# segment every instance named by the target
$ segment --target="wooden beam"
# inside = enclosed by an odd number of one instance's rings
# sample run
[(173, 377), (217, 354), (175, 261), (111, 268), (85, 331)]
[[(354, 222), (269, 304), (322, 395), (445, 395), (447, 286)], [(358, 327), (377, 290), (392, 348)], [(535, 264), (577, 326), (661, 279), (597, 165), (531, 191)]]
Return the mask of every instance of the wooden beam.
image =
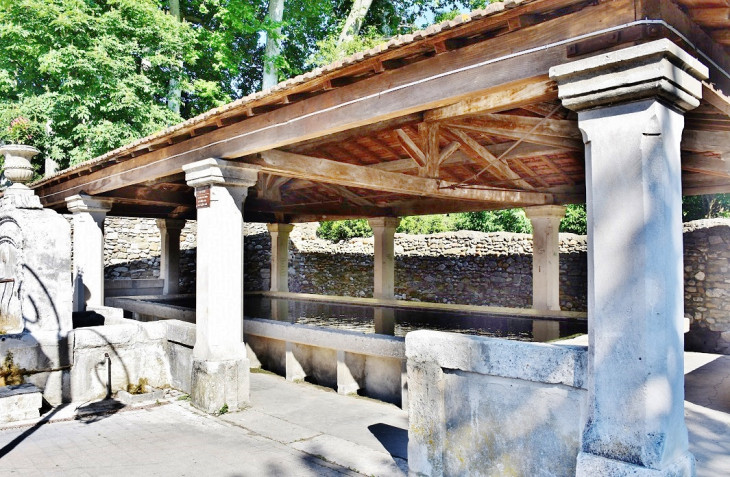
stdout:
[(419, 135), (421, 144), (423, 145), (425, 157), (425, 166), (418, 173), (423, 177), (439, 178), (440, 155), (439, 124), (431, 122), (424, 122), (419, 125)]
[(314, 212), (318, 215), (337, 215), (341, 216), (350, 215), (372, 216), (387, 215), (391, 212), (386, 208), (370, 206), (357, 205), (350, 203), (340, 203), (336, 201), (332, 201), (324, 203), (306, 204), (288, 205), (284, 203), (254, 198), (250, 198), (244, 204), (245, 210), (249, 211), (275, 214), (280, 213), (288, 215), (297, 215), (304, 214), (309, 215)]
[[(530, 144), (528, 143), (521, 143), (502, 159), (509, 160), (513, 158), (522, 158), (537, 157), (552, 154), (561, 154), (566, 151), (561, 148)], [(402, 160), (385, 162), (369, 166), (369, 167), (392, 172), (400, 172), (412, 170), (416, 167), (411, 159), (407, 159)], [(456, 165), (472, 163), (474, 161), (460, 150), (455, 152), (442, 163), (442, 165)], [(493, 156), (499, 156), (515, 143), (513, 142), (507, 142), (494, 145), (490, 145), (484, 146)]]
[(455, 123), (447, 123), (452, 131), (456, 128), (516, 140), (522, 140), (529, 143), (553, 146), (561, 147), (568, 150), (574, 150), (578, 151), (583, 150), (584, 146), (582, 140), (568, 139), (554, 136), (550, 136), (538, 134), (532, 134), (526, 135), (515, 131), (511, 129), (504, 129), (473, 124)]
[(45, 206), (63, 204), (65, 198), (83, 191), (93, 195), (131, 184), (145, 181), (180, 171), (183, 165), (211, 157), (231, 159), (324, 136), (418, 112), (445, 106), (480, 95), (491, 88), (546, 75), (550, 67), (568, 61), (566, 49), (561, 45), (520, 55), (513, 53), (564, 40), (600, 29), (624, 24), (635, 19), (634, 0), (617, 0), (584, 8), (574, 13), (552, 19), (530, 28), (521, 29), (492, 41), (484, 41), (365, 79), (349, 86), (336, 89), (230, 125), (156, 151), (147, 153), (80, 178), (70, 179), (58, 184), (37, 186), (38, 194)]
[(529, 190), (535, 188), (525, 181), (504, 162), (500, 160), (479, 143), (464, 132), (456, 129), (450, 129), (451, 134), (457, 137), (466, 150), (471, 152), (470, 156), (478, 161), (476, 162), (493, 174), (501, 178), (509, 180), (515, 185)]
[(403, 129), (397, 129), (395, 132), (396, 137), (401, 146), (416, 164), (420, 169), (426, 165), (426, 157), (424, 153), (420, 148)]
[(457, 124), (467, 126), (483, 126), (481, 127), (503, 130), (510, 130), (516, 133), (526, 134), (529, 133), (538, 135), (553, 136), (570, 139), (583, 139), (576, 121), (539, 118), (521, 116), (502, 114), (485, 114), (478, 117), (471, 118), (456, 122), (448, 122), (449, 125)]
[(725, 131), (712, 131), (684, 130), (683, 133), (681, 145), (682, 150), (694, 152), (717, 152), (719, 153), (730, 152), (730, 134)]
[(102, 197), (114, 198), (116, 202), (125, 204), (147, 206), (174, 207), (193, 207), (195, 203), (195, 199), (192, 191), (188, 193), (180, 192), (176, 191), (172, 192), (149, 187), (139, 186), (134, 185), (127, 187), (121, 188), (109, 193), (101, 194)]
[(374, 206), (375, 204), (368, 199), (362, 197), (343, 186), (331, 184), (324, 183), (320, 183), (317, 185), (328, 189), (347, 200), (349, 202), (356, 205), (363, 206)]
[(723, 92), (718, 90), (713, 86), (703, 82), (702, 99), (720, 111), (730, 117), (730, 97), (726, 96)]
[(682, 156), (682, 170), (687, 171), (711, 175), (721, 177), (730, 178), (730, 162), (726, 161), (722, 157), (718, 158), (709, 157), (701, 155)]
[(503, 111), (507, 109), (513, 109), (540, 102), (552, 100), (557, 98), (557, 84), (545, 75), (532, 78), (525, 81), (519, 81), (494, 88), (484, 94), (474, 98), (470, 98), (451, 105), (431, 110), (424, 114), (424, 121), (445, 121), (473, 115)]
[(245, 163), (260, 166), (262, 172), (314, 181), (415, 196), (484, 202), (500, 202), (513, 205), (538, 204), (552, 204), (552, 196), (548, 194), (515, 190), (477, 189), (459, 188), (449, 189), (450, 182), (383, 171), (372, 168), (356, 166), (333, 161), (272, 150), (261, 153), (254, 157), (246, 158)]

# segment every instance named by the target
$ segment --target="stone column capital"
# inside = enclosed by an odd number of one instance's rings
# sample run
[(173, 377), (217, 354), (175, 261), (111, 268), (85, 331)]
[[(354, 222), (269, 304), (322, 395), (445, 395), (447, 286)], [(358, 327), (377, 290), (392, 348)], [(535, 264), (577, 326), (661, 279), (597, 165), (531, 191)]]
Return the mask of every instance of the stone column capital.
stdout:
[(367, 218), (369, 224), (372, 229), (381, 228), (391, 228), (396, 229), (400, 223), (400, 217), (376, 217), (374, 218)]
[(684, 112), (698, 107), (702, 94), (702, 86), (701, 81), (708, 78), (708, 68), (695, 58), (667, 39), (655, 41), (553, 67), (549, 71), (550, 78), (557, 81), (563, 106), (574, 111), (579, 111), (606, 106), (651, 99), (661, 100)]
[(163, 219), (157, 219), (156, 221), (157, 225), (160, 230), (173, 231), (179, 231), (183, 229), (185, 225), (186, 221), (181, 219), (172, 219), (167, 218)]
[(524, 210), (527, 217), (529, 220), (544, 218), (557, 218), (561, 219), (565, 216), (566, 208), (565, 206), (553, 205), (545, 205), (541, 206), (526, 207)]
[(183, 166), (186, 182), (191, 187), (200, 187), (214, 185), (229, 187), (250, 187), (255, 185), (258, 179), (258, 168), (254, 166), (216, 158), (210, 158), (189, 164)]
[(106, 198), (94, 197), (84, 194), (79, 195), (76, 195), (66, 198), (67, 207), (69, 211), (75, 214), (84, 212), (89, 213), (107, 213), (111, 210), (114, 200)]
[(293, 224), (277, 223), (267, 223), (267, 228), (270, 233), (290, 233), (293, 229)]

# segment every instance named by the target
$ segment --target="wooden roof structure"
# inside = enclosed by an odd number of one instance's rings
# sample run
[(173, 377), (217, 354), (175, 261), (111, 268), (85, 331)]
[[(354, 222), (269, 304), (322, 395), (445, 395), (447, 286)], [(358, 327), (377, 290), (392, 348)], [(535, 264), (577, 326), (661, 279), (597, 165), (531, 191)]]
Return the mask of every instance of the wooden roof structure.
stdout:
[(730, 165), (722, 159), (730, 146), (730, 0), (549, 0), (509, 0), (410, 35), (400, 36), (380, 46), (234, 102), (32, 184), (45, 206), (64, 211), (66, 198), (81, 193), (115, 199), (111, 215), (146, 217), (195, 218), (195, 193), (185, 182), (182, 166), (212, 156), (259, 167), (259, 184), (249, 192), (245, 205), (245, 221), (300, 222), (355, 217), (398, 216), (508, 208), (535, 205), (584, 202), (584, 147), (575, 114), (560, 106), (556, 84), (547, 77), (550, 66), (666, 37), (696, 56), (710, 68), (710, 80), (704, 85), (702, 106), (688, 113), (682, 142), (684, 195), (730, 192)]

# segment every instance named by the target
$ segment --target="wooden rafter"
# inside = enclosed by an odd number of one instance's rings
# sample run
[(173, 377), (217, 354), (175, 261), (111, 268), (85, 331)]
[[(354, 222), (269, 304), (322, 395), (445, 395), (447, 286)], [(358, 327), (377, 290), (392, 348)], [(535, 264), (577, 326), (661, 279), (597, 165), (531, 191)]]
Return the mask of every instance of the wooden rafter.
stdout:
[(522, 140), (529, 143), (554, 146), (560, 147), (570, 150), (583, 150), (583, 140), (569, 139), (550, 135), (534, 134), (527, 134), (523, 132), (517, 132), (510, 128), (493, 127), (471, 122), (468, 123), (456, 122), (447, 124), (452, 131), (456, 128), (463, 130), (487, 134), (515, 140)]

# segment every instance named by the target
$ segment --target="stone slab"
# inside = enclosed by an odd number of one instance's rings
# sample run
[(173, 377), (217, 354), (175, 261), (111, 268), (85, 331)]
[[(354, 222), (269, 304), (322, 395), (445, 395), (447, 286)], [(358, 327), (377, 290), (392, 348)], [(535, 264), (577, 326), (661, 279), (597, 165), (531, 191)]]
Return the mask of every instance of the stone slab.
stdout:
[(22, 385), (0, 387), (0, 422), (11, 422), (37, 418), (39, 417), (39, 410), (42, 406), (42, 395), (40, 389), (32, 384), (20, 384)]
[(409, 361), (424, 362), (432, 362), (443, 368), (551, 384), (561, 384), (577, 388), (585, 388), (587, 379), (587, 357), (586, 348), (581, 346), (561, 345), (515, 341), (495, 338), (489, 338), (426, 330), (419, 330), (406, 335), (406, 354)]

